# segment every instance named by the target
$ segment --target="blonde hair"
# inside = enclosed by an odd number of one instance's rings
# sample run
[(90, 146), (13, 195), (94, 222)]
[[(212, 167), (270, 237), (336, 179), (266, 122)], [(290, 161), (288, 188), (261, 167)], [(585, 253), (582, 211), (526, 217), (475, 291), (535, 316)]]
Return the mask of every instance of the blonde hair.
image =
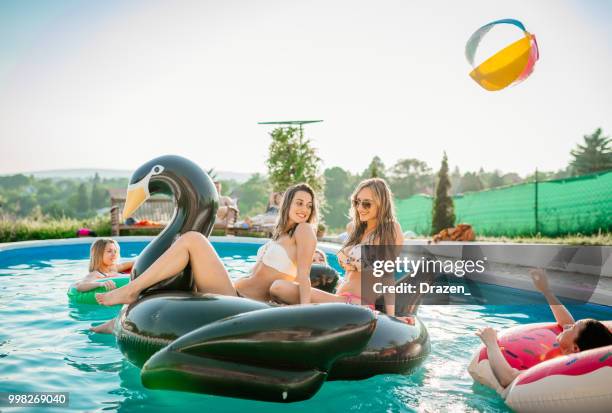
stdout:
[[(321, 255), (323, 260), (326, 266), (327, 264), (328, 266), (328, 261), (327, 256), (324, 251), (316, 247), (314, 255), (319, 254)], [(313, 259), (314, 261), (314, 257), (313, 255)]]
[(103, 259), (104, 252), (106, 247), (109, 243), (113, 243), (116, 246), (118, 253), (120, 249), (118, 242), (113, 239), (109, 238), (102, 238), (95, 241), (91, 246), (90, 253), (89, 272), (97, 271), (101, 268)]
[(302, 191), (310, 194), (312, 198), (312, 209), (310, 215), (306, 221), (308, 223), (316, 223), (318, 216), (318, 208), (315, 194), (313, 189), (307, 183), (302, 183), (289, 187), (285, 192), (280, 207), (277, 221), (273, 233), (272, 239), (277, 240), (284, 234), (288, 234), (292, 236), (298, 224), (289, 227), (289, 212), (291, 204), (297, 192)]
[(376, 227), (369, 237), (369, 242), (377, 241), (378, 245), (394, 245), (396, 241), (396, 229), (395, 225), (397, 221), (394, 209), (393, 196), (385, 180), (378, 178), (372, 178), (363, 181), (357, 186), (350, 199), (351, 203), (350, 212), (350, 216), (352, 224), (352, 228), (343, 247), (351, 246), (359, 244), (366, 230), (367, 222), (360, 222), (357, 210), (354, 205), (356, 199), (359, 192), (365, 188), (370, 188), (373, 194), (373, 200), (377, 206), (377, 222)]

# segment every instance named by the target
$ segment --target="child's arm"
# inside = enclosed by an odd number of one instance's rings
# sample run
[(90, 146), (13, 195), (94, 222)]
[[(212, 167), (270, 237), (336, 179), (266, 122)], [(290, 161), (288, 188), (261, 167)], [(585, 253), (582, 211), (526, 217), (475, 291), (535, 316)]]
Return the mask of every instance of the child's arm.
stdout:
[(503, 388), (507, 387), (518, 376), (519, 372), (517, 369), (512, 368), (504, 357), (498, 344), (496, 331), (490, 327), (486, 327), (477, 331), (476, 335), (480, 337), (487, 349), (488, 358), (492, 371)]
[(548, 303), (557, 323), (561, 326), (575, 323), (574, 318), (564, 305), (558, 300), (549, 287), (548, 278), (545, 269), (536, 269), (530, 270), (530, 274), (532, 277), (535, 288), (542, 292)]

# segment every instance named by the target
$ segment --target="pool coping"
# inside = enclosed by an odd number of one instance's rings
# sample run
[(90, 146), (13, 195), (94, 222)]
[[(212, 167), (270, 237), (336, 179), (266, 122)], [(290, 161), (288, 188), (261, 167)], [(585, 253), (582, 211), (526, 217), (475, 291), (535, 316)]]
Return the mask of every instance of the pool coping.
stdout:
[[(98, 239), (110, 237), (82, 237), (78, 238), (56, 239), (23, 241), (8, 243), (0, 243), (0, 252), (18, 249), (32, 248), (48, 246), (90, 244)], [(209, 236), (210, 242), (225, 243), (238, 243), (262, 245), (270, 239), (266, 238), (261, 238), (234, 236)], [(156, 236), (118, 236), (109, 238), (115, 239), (120, 242), (149, 242), (156, 238)], [(318, 242), (317, 247), (328, 253), (335, 253), (340, 249), (340, 245), (327, 242)]]

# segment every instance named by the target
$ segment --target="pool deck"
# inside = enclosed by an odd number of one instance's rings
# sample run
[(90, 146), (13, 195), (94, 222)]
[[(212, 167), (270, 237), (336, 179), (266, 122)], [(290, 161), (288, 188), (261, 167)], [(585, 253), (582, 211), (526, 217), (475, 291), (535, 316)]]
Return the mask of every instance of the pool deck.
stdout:
[[(530, 257), (512, 257), (511, 262), (489, 260), (489, 270), (477, 278), (477, 280), (491, 284), (533, 291), (529, 270), (535, 266)], [(589, 302), (608, 306), (612, 306), (612, 257), (602, 264), (599, 274), (588, 274), (589, 270), (574, 269), (568, 272), (577, 275), (572, 277), (572, 285), (563, 286), (569, 290), (574, 289), (578, 290), (587, 282), (598, 284)], [(71, 238), (73, 239), (27, 241), (11, 243), (0, 243), (0, 252), (16, 249), (61, 245), (90, 244), (94, 238)], [(224, 242), (254, 244), (260, 245), (268, 239), (233, 236), (211, 236), (210, 241), (220, 243)], [(340, 247), (339, 243), (322, 241), (317, 246), (327, 253), (334, 254)], [(126, 236), (117, 238), (122, 242), (150, 242), (155, 236)], [(475, 242), (467, 244), (448, 242), (442, 242), (435, 245), (459, 247), (463, 245), (477, 246), (494, 245), (491, 243), (481, 243)], [(426, 246), (428, 240), (406, 239), (404, 245)], [(563, 274), (567, 275), (568, 271), (564, 271), (557, 268), (547, 268), (551, 278)], [(502, 245), (541, 246), (543, 244), (515, 244), (506, 243)], [(612, 249), (612, 246), (604, 246), (600, 248)], [(586, 280), (591, 277), (598, 277), (594, 279)]]

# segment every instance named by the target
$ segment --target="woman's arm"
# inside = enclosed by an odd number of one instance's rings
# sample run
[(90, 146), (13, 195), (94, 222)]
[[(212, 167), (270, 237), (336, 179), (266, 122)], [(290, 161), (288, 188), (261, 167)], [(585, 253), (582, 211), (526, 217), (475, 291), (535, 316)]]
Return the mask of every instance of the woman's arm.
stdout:
[(507, 387), (518, 376), (519, 372), (517, 369), (512, 368), (503, 355), (497, 341), (497, 333), (492, 327), (486, 327), (477, 331), (476, 335), (480, 337), (487, 349), (487, 353), (490, 366), (495, 376), (503, 388)]
[(77, 291), (83, 292), (88, 291), (94, 289), (100, 285), (93, 280), (95, 280), (103, 277), (97, 271), (93, 271), (88, 274), (81, 280), (75, 283), (74, 285)]
[(89, 291), (96, 288), (100, 286), (100, 283), (89, 281), (80, 281), (75, 284), (77, 291), (84, 292)]
[(300, 304), (307, 304), (311, 302), (311, 293), (310, 272), (317, 240), (314, 230), (310, 224), (306, 223), (300, 223), (297, 227), (295, 231), (297, 254), (297, 275), (296, 280), (299, 286), (299, 290)]
[(128, 261), (117, 265), (117, 272), (123, 272), (131, 270), (134, 264), (134, 261)]
[(537, 269), (533, 269), (529, 271), (533, 281), (535, 288), (539, 290), (543, 294), (547, 301), (554, 316), (557, 323), (561, 326), (575, 323), (574, 318), (564, 305), (561, 303), (553, 293), (549, 286), (548, 277), (544, 269), (539, 268)]
[(109, 291), (117, 287), (112, 280), (108, 280), (102, 283), (101, 282), (89, 281), (83, 280), (75, 284), (77, 291), (84, 292), (89, 291), (95, 289), (99, 287), (105, 287), (106, 290)]

